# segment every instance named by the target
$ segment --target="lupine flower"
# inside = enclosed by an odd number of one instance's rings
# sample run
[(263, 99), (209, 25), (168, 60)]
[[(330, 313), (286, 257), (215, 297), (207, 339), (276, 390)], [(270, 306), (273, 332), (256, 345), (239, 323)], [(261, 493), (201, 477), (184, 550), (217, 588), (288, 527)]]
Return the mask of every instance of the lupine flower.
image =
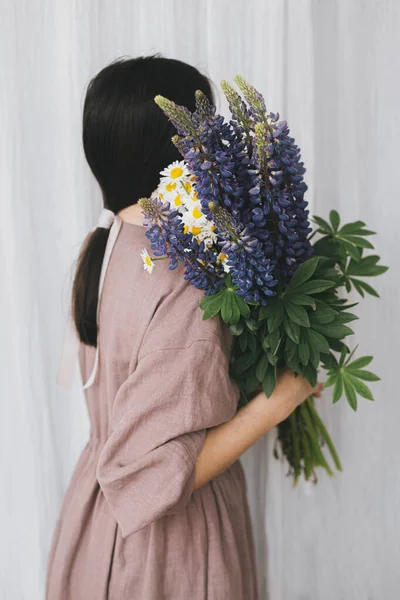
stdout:
[[(273, 289), (279, 277), (284, 287), (300, 263), (310, 257), (313, 252), (307, 237), (310, 231), (307, 206), (304, 196), (307, 187), (303, 180), (305, 170), (298, 149), (289, 133), (286, 121), (279, 121), (279, 114), (267, 113), (263, 96), (240, 76), (236, 76), (235, 80), (246, 101), (225, 81), (221, 85), (228, 101), (232, 116), (229, 122), (216, 113), (216, 109), (201, 91), (196, 91), (196, 110), (192, 112), (158, 95), (155, 100), (176, 127), (177, 134), (172, 140), (183, 156), (182, 167), (178, 161), (161, 173), (163, 178), (158, 189), (159, 198), (170, 201), (180, 214), (184, 234), (189, 236), (191, 252), (185, 254), (197, 254), (198, 262), (218, 279), (229, 269), (238, 292), (248, 301), (255, 301), (264, 304), (275, 293)], [(213, 285), (202, 279), (203, 289), (211, 289)], [(193, 274), (193, 281), (200, 282)]]
[(185, 273), (184, 278), (189, 280), (196, 287), (204, 290), (206, 294), (214, 294), (223, 282), (221, 275), (223, 271), (223, 267), (217, 263), (215, 252), (208, 249), (203, 241), (199, 241), (189, 232), (185, 231), (178, 210), (171, 210), (170, 202), (163, 202), (156, 197), (150, 198), (141, 198), (138, 202), (141, 207), (145, 218), (144, 223), (147, 227), (145, 235), (150, 241), (155, 257), (169, 257), (169, 269), (175, 269), (178, 265), (178, 261), (182, 261), (185, 265)]

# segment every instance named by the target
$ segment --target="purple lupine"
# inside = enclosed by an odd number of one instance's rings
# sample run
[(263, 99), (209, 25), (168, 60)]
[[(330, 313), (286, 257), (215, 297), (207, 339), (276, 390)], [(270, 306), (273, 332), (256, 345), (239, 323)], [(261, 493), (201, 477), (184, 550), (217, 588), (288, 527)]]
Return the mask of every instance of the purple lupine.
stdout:
[(261, 242), (249, 234), (248, 228), (239, 223), (225, 208), (210, 202), (209, 207), (216, 227), (215, 231), (221, 251), (228, 255), (227, 265), (229, 266), (232, 277), (232, 281), (237, 287), (236, 294), (244, 296), (244, 300), (258, 302), (262, 305), (266, 305), (269, 297), (275, 295), (274, 288), (277, 283), (273, 276), (274, 263), (265, 256)]
[(169, 202), (163, 202), (158, 197), (143, 198), (138, 201), (144, 215), (144, 223), (147, 227), (145, 234), (149, 241), (155, 257), (165, 256), (169, 258), (169, 269), (174, 270), (178, 265), (178, 260), (185, 264), (185, 273), (184, 278), (197, 288), (204, 290), (206, 295), (216, 292), (223, 282), (223, 268), (216, 264), (216, 253), (206, 248), (204, 242), (199, 243), (192, 234), (184, 232), (183, 224), (178, 210), (171, 210)]

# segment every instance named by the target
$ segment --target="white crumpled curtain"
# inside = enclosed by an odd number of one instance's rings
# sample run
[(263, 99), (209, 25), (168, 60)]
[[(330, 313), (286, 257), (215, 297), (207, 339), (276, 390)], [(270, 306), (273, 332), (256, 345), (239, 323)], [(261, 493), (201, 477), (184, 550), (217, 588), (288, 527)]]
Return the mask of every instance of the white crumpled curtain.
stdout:
[[(1, 400), (0, 441), (1, 494), (0, 504), (0, 597), (9, 600), (39, 600), (43, 598), (47, 552), (60, 503), (76, 461), (88, 435), (88, 421), (78, 376), (70, 393), (56, 387), (55, 381), (62, 341), (73, 264), (85, 233), (95, 224), (102, 200), (86, 166), (80, 142), (81, 112), (85, 86), (92, 75), (117, 56), (145, 54), (156, 51), (191, 62), (208, 73), (216, 83), (239, 72), (265, 94), (268, 108), (287, 120), (307, 166), (308, 199), (313, 210), (325, 218), (330, 208), (337, 208), (345, 219), (361, 219), (379, 233), (375, 242), (390, 272), (376, 282), (382, 300), (367, 298), (358, 309), (361, 320), (356, 329), (361, 352), (376, 354), (373, 367), (384, 379), (374, 386), (376, 402), (361, 401), (357, 415), (344, 402), (332, 407), (328, 390), (319, 404), (344, 464), (344, 472), (332, 481), (322, 474), (318, 485), (301, 483), (293, 490), (284, 465), (272, 458), (273, 434), (262, 440), (244, 456), (256, 543), (262, 600), (397, 600), (400, 594), (399, 439), (400, 404), (397, 397), (395, 360), (398, 354), (399, 317), (397, 313), (400, 269), (398, 246), (399, 203), (400, 5), (394, 0), (326, 0), (265, 0), (188, 2), (183, 0), (50, 1), (2, 0), (0, 7), (0, 153), (1, 234), (0, 238)], [(221, 110), (227, 110), (220, 95)]]

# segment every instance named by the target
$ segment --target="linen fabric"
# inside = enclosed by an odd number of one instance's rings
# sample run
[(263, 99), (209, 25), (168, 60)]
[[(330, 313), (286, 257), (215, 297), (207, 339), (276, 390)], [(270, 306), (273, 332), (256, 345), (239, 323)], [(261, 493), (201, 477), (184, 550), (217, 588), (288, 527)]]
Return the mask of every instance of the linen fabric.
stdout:
[[(239, 390), (228, 373), (232, 337), (226, 325), (217, 317), (204, 321), (199, 302), (204, 293), (183, 279), (184, 268), (181, 262), (176, 270), (168, 270), (168, 260), (157, 261), (152, 275), (144, 270), (140, 253), (142, 248), (151, 249), (144, 227), (123, 222), (108, 267), (99, 308), (98, 324), (99, 368), (93, 385), (85, 391), (91, 426), (90, 438), (81, 454), (65, 496), (53, 536), (47, 571), (47, 600), (258, 600), (254, 548), (244, 472), (240, 459), (211, 481), (194, 491), (195, 463), (203, 444), (207, 429), (231, 419), (236, 414)], [(79, 360), (82, 379), (86, 380), (93, 367), (95, 348), (79, 344)]]

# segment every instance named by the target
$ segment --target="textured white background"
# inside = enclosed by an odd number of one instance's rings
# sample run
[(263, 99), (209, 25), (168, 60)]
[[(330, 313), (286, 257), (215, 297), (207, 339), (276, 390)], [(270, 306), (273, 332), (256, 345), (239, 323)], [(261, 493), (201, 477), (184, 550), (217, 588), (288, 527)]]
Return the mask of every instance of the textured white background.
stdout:
[(0, 439), (1, 490), (0, 521), (0, 597), (7, 600), (39, 600), (43, 598), (47, 553), (59, 506), (73, 467), (88, 434), (87, 416), (78, 379), (71, 393), (56, 388), (55, 380), (64, 329), (68, 293), (74, 260), (84, 235), (94, 224), (102, 202), (84, 160), (80, 138), (82, 100), (88, 79), (116, 56), (146, 54), (154, 50), (190, 62), (206, 72), (216, 83), (239, 72), (265, 94), (268, 109), (281, 112), (301, 148), (307, 169), (308, 199), (316, 213), (326, 217), (329, 209), (335, 206), (346, 219), (362, 219), (380, 233), (375, 242), (391, 273), (375, 282), (383, 300), (366, 299), (358, 310), (362, 323), (355, 325), (361, 352), (377, 355), (373, 365), (384, 381), (374, 386), (376, 402), (361, 401), (357, 415), (343, 402), (332, 407), (328, 391), (319, 403), (346, 469), (333, 481), (322, 475), (318, 487), (303, 483), (294, 491), (282, 465), (271, 457), (273, 434), (258, 443), (245, 457), (263, 600), (396, 600), (400, 597), (399, 434), (400, 409), (396, 381), (399, 326), (398, 305), (400, 262), (398, 247), (399, 208), (400, 4), (394, 0), (313, 1), (309, 0), (202, 0), (84, 0), (0, 0), (0, 192), (1, 214), (0, 259), (0, 364), (1, 398)]

